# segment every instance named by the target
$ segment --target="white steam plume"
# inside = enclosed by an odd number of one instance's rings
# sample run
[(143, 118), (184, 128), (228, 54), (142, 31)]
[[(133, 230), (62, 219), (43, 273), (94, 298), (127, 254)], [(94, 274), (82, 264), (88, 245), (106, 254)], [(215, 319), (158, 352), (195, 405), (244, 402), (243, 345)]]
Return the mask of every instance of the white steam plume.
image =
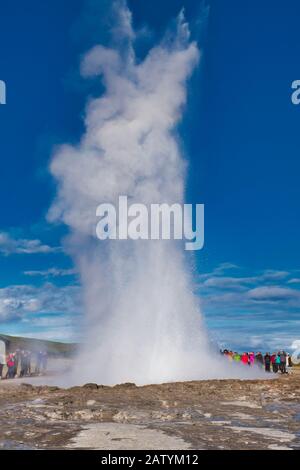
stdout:
[(87, 323), (87, 337), (74, 369), (74, 383), (91, 381), (108, 384), (129, 381), (144, 383), (227, 376), (234, 373), (218, 356), (211, 352), (199, 311), (198, 300), (192, 293), (192, 283), (182, 247), (173, 241), (100, 241), (95, 238), (96, 208), (102, 201), (117, 204), (119, 195), (128, 195), (130, 202), (149, 203), (180, 203), (184, 202), (185, 166), (175, 133), (186, 99), (187, 81), (199, 61), (199, 51), (196, 42), (190, 42), (188, 26), (182, 12), (179, 16), (175, 35), (151, 50), (142, 62), (137, 63), (132, 42), (135, 37), (131, 24), (131, 14), (121, 1), (119, 5), (119, 21), (115, 29), (123, 40), (119, 47), (109, 48), (98, 45), (84, 56), (81, 69), (84, 77), (101, 76), (106, 90), (100, 98), (92, 99), (87, 106), (85, 123), (86, 130), (78, 146), (63, 145), (59, 148), (52, 161), (51, 170), (58, 183), (58, 194), (49, 214), (50, 219), (62, 221), (70, 227), (72, 234), (68, 242), (69, 251), (73, 256), (81, 276)]

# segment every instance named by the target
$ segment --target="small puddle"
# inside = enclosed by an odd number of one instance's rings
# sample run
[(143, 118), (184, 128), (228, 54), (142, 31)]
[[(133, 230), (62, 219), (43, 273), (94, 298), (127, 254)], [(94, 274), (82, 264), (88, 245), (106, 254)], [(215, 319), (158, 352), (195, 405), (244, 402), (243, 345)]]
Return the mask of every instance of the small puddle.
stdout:
[(5, 439), (0, 442), (0, 449), (3, 450), (32, 450), (32, 447), (30, 447), (25, 444), (20, 443), (16, 441), (12, 440)]

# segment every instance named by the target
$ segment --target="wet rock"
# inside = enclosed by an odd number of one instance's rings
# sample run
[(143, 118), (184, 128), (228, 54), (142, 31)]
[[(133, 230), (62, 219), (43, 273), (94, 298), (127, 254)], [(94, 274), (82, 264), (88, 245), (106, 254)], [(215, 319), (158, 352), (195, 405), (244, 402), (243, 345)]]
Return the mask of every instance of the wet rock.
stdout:
[(92, 406), (96, 404), (96, 401), (94, 400), (89, 400), (86, 402), (87, 406)]
[[(101, 423), (106, 425), (110, 423), (117, 432), (121, 429), (130, 429), (140, 435), (140, 426), (162, 432), (166, 435), (179, 437), (193, 449), (233, 449), (300, 448), (299, 422), (300, 418), (300, 374), (277, 380), (239, 381), (235, 380), (199, 381), (150, 385), (139, 387), (132, 383), (122, 384), (114, 387), (102, 386), (92, 383), (68, 389), (60, 389), (56, 387), (53, 394), (50, 387), (20, 386), (16, 384), (0, 384), (0, 443), (4, 443), (4, 448), (66, 448), (71, 439), (81, 430)], [(124, 435), (111, 437), (111, 445), (125, 449), (131, 444), (126, 431)], [(109, 439), (101, 434), (99, 442), (100, 448), (103, 444), (102, 439)], [(150, 445), (145, 441), (141, 441), (141, 446)]]

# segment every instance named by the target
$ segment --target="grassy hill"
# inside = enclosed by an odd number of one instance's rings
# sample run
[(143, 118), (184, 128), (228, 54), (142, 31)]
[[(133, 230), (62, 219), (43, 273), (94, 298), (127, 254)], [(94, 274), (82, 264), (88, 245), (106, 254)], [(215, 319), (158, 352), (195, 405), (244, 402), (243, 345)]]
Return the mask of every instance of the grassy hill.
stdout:
[(7, 352), (13, 352), (17, 349), (29, 350), (33, 352), (36, 352), (40, 350), (47, 351), (50, 356), (65, 357), (70, 357), (75, 354), (79, 344), (73, 343), (67, 343), (52, 341), (38, 339), (4, 335), (0, 333), (0, 340), (4, 341), (6, 345)]

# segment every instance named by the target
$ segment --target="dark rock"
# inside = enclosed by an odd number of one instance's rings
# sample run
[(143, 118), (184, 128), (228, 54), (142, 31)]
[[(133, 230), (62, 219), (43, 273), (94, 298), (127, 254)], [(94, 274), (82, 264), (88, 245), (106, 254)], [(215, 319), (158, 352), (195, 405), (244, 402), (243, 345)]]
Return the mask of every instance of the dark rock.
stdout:
[(127, 382), (129, 383), (124, 383), (115, 385), (115, 388), (137, 388), (137, 385), (134, 383), (133, 383)]
[(92, 390), (98, 389), (98, 385), (95, 383), (88, 383), (84, 385), (83, 384), (83, 388), (90, 389), (94, 389)]
[(20, 386), (25, 389), (33, 389), (33, 385), (28, 383), (21, 383)]

